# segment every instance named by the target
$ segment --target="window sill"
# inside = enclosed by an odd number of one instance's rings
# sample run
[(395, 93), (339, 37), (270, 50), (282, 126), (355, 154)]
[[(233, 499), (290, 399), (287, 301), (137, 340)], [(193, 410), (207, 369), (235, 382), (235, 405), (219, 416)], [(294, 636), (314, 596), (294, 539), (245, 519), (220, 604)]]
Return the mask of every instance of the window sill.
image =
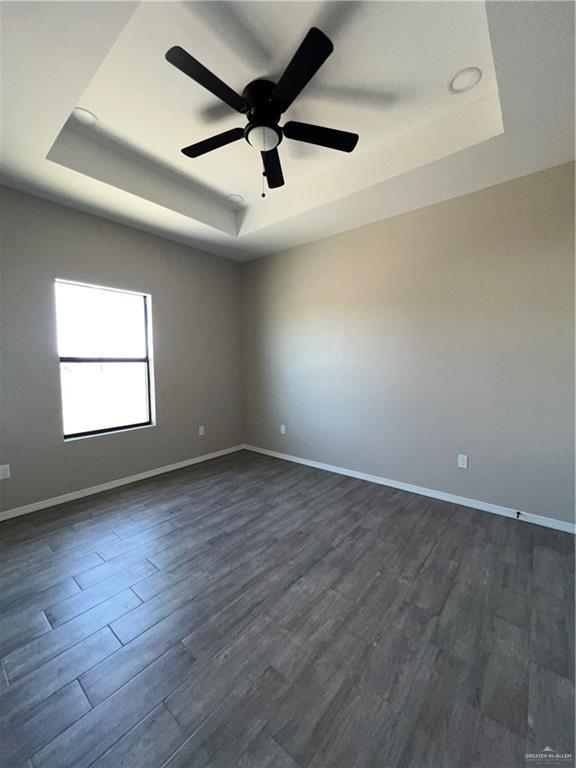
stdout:
[(105, 430), (79, 434), (75, 435), (65, 436), (63, 438), (64, 443), (69, 443), (92, 438), (104, 436), (122, 434), (122, 433), (146, 429), (156, 426), (156, 422), (149, 422), (151, 423), (140, 424), (131, 426), (129, 425), (125, 427), (112, 428)]

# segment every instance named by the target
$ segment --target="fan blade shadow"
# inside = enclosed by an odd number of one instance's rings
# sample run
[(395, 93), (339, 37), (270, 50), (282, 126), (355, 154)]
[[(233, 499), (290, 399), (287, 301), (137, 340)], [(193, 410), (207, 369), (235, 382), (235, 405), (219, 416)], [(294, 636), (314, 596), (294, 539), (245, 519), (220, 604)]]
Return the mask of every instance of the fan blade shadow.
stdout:
[(313, 25), (319, 28), (330, 38), (335, 41), (338, 36), (349, 24), (356, 15), (361, 12), (364, 3), (360, 2), (351, 2), (348, 0), (342, 0), (338, 2), (334, 2), (334, 0), (329, 0), (322, 5), (317, 15)]
[(398, 103), (405, 100), (405, 93), (401, 96), (399, 93), (385, 90), (367, 88), (362, 86), (348, 85), (319, 85), (312, 90), (309, 97), (319, 100), (341, 101), (359, 107), (368, 107), (386, 110)]
[(273, 52), (260, 38), (251, 26), (247, 23), (239, 9), (242, 4), (231, 2), (223, 2), (216, 0), (212, 2), (203, 2), (183, 3), (184, 7), (193, 15), (201, 20), (212, 29), (220, 42), (229, 46), (231, 50), (252, 66), (262, 70), (267, 64), (273, 57)]

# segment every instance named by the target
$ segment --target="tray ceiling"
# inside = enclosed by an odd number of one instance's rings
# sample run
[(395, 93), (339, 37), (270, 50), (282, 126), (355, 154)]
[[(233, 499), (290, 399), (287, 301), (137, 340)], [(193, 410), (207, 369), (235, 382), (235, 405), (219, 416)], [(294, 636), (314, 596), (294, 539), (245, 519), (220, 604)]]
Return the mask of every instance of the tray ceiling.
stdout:
[[(560, 94), (573, 99), (570, 52), (574, 32), (565, 29), (573, 10), (568, 3), (509, 3), (485, 6), (483, 2), (362, 2), (302, 3), (298, 2), (104, 3), (46, 3), (2, 3), (3, 109), (2, 164), (3, 182), (217, 253), (242, 260), (330, 234), (571, 159), (573, 122), (568, 106), (557, 102)], [(261, 157), (242, 140), (192, 161), (179, 152), (183, 146), (244, 123), (244, 119), (165, 62), (164, 54), (171, 45), (181, 45), (239, 92), (255, 77), (278, 78), (309, 27), (315, 25), (331, 36), (336, 50), (284, 117), (354, 131), (361, 137), (353, 155), (284, 140), (279, 148), (287, 186), (262, 195)], [(528, 156), (537, 132), (521, 122), (536, 108), (558, 136)], [(457, 96), (447, 88), (450, 77), (468, 65), (482, 68), (479, 86)], [(84, 126), (72, 116), (77, 106), (98, 115), (98, 126)], [(546, 91), (547, 79), (555, 79), (556, 101)], [(557, 31), (554, 50), (541, 44)], [(533, 36), (539, 50), (526, 45), (526, 32)], [(17, 118), (28, 122), (19, 135)], [(495, 155), (487, 167), (481, 156)], [(241, 195), (240, 205), (228, 198)]]

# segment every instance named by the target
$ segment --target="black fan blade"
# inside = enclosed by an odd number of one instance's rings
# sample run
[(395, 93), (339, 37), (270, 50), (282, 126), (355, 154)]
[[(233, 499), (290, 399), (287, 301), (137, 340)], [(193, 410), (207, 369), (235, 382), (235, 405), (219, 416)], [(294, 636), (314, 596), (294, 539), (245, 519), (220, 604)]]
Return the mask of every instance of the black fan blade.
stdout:
[(280, 187), (284, 185), (284, 179), (277, 149), (275, 149), (261, 153), (263, 161), (268, 187), (272, 189)]
[(182, 72), (201, 85), (232, 108), (239, 112), (244, 113), (248, 108), (247, 102), (239, 95), (205, 67), (179, 46), (174, 46), (168, 50), (165, 56), (166, 60)]
[(191, 158), (195, 158), (233, 142), (243, 138), (245, 131), (241, 128), (234, 128), (184, 148), (180, 152)]
[(345, 152), (352, 152), (356, 146), (359, 138), (357, 134), (319, 126), (298, 122), (287, 122), (283, 127), (283, 133), (286, 138), (317, 145)]
[(308, 32), (271, 94), (271, 99), (281, 112), (285, 112), (326, 60), (333, 50), (333, 44), (326, 35), (314, 26)]

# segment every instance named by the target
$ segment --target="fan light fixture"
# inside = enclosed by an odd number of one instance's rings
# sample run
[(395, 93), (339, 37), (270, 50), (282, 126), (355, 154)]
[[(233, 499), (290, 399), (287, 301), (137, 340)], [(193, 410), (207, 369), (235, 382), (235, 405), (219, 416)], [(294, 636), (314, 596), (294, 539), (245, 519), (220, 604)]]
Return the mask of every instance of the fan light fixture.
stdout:
[(473, 66), (462, 69), (453, 76), (448, 85), (449, 91), (454, 94), (461, 94), (469, 91), (479, 83), (482, 77), (482, 70), (477, 67)]
[(269, 126), (263, 125), (256, 125), (247, 129), (246, 136), (247, 141), (252, 147), (261, 152), (269, 151), (277, 147), (281, 139), (281, 134), (275, 129)]

